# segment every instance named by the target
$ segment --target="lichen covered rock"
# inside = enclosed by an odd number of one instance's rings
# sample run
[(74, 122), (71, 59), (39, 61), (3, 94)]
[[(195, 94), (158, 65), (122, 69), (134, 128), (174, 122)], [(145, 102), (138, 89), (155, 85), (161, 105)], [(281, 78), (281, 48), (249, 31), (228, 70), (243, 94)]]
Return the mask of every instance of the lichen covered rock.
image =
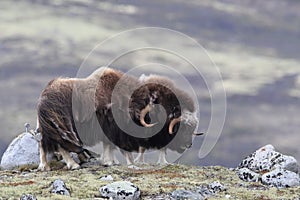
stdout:
[(111, 198), (115, 200), (136, 200), (140, 198), (140, 189), (134, 185), (130, 182), (126, 181), (119, 181), (107, 185), (100, 188), (100, 192), (102, 196), (107, 198)]
[(37, 198), (33, 195), (29, 194), (25, 194), (21, 196), (20, 199), (21, 200), (37, 200)]
[(64, 182), (60, 179), (55, 180), (52, 184), (52, 188), (51, 193), (53, 193), (57, 194), (70, 196), (70, 194), (69, 190), (66, 186)]
[(183, 200), (187, 199), (192, 200), (204, 200), (204, 198), (200, 193), (187, 190), (177, 190), (173, 192), (172, 193), (171, 197), (175, 200)]
[(182, 189), (173, 191), (171, 197), (174, 199), (179, 200), (183, 200), (187, 199), (192, 200), (200, 200), (210, 198), (208, 197), (213, 196), (219, 192), (227, 191), (224, 185), (222, 185), (219, 181), (215, 181), (207, 185), (202, 185), (196, 189), (194, 190), (184, 190)]
[(242, 181), (256, 182), (260, 181), (264, 184), (277, 187), (291, 187), (300, 185), (299, 178), (299, 166), (296, 159), (294, 157), (285, 155), (275, 151), (275, 148), (271, 145), (266, 145), (248, 156), (240, 163), (237, 170), (237, 174)]

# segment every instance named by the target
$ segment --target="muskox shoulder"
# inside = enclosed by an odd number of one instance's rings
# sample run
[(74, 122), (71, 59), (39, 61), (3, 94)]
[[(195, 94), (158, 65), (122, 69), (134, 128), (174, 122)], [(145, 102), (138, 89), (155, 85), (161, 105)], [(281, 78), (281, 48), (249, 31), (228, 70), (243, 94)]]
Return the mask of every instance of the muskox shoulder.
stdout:
[[(182, 90), (177, 87), (176, 86), (174, 81), (167, 77), (158, 75), (152, 75), (148, 76), (143, 76), (141, 81), (148, 85), (149, 90), (153, 93), (153, 92), (157, 92), (159, 94), (157, 95), (162, 95), (163, 97), (169, 99), (168, 101), (173, 101), (177, 102), (177, 99), (181, 105), (181, 109), (186, 109), (191, 112), (195, 112), (196, 108), (195, 107), (195, 103), (191, 96), (186, 92)], [(174, 94), (176, 97), (176, 99), (174, 99)]]
[(158, 75), (149, 75), (151, 76), (144, 77), (142, 81), (145, 83), (153, 83), (161, 85), (166, 87), (172, 90), (173, 89), (175, 88), (175, 84), (174, 81), (167, 77)]

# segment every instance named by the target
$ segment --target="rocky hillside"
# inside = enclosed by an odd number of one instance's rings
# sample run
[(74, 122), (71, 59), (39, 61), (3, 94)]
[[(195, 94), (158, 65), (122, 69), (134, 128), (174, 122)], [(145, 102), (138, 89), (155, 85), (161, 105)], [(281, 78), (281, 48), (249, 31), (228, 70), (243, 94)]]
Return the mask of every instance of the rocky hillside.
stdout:
[[(129, 181), (139, 188), (141, 192), (141, 199), (172, 199), (172, 193), (177, 190), (194, 191), (198, 191), (202, 190), (202, 196), (211, 199), (300, 199), (300, 187), (296, 187), (283, 189), (278, 189), (274, 187), (270, 187), (257, 183), (245, 182), (239, 179), (234, 170), (219, 166), (205, 167), (201, 167), (181, 165), (169, 165), (165, 167), (151, 166), (151, 169), (135, 169), (124, 166), (102, 167), (104, 166), (91, 166), (79, 170), (69, 171), (58, 169), (48, 172), (36, 172), (25, 166), (13, 171), (0, 171), (0, 193), (1, 199), (18, 199), (24, 194), (33, 194), (38, 200), (47, 199), (101, 199), (99, 189), (104, 186), (114, 181)], [(69, 190), (70, 196), (50, 193), (52, 189), (51, 185), (56, 179), (61, 179)], [(111, 175), (114, 180), (104, 180), (100, 178)], [(212, 183), (216, 183), (220, 185), (216, 188), (210, 188)], [(57, 169), (62, 166), (56, 166)]]

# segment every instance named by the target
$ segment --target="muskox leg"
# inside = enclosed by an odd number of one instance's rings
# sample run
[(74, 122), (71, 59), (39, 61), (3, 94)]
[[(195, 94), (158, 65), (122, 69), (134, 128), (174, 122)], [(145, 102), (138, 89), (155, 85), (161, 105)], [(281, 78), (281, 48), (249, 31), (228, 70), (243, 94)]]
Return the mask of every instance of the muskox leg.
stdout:
[(157, 164), (163, 164), (161, 165), (168, 164), (169, 164), (167, 160), (166, 161), (166, 157), (167, 151), (166, 153), (167, 149), (165, 148), (163, 148), (158, 151), (160, 151), (159, 154), (159, 158), (157, 162)]
[(124, 156), (126, 160), (127, 165), (133, 165), (134, 163), (132, 153), (125, 150), (120, 150), (121, 152)]
[(46, 156), (46, 151), (45, 153), (44, 149), (42, 145), (42, 142), (39, 142), (40, 159), (40, 163), (38, 167), (38, 170), (43, 171), (50, 171), (50, 166), (48, 164)]
[(114, 156), (114, 149), (111, 144), (108, 144), (104, 142), (103, 145), (103, 153), (101, 157), (102, 163), (103, 165), (110, 166), (114, 164), (115, 164), (115, 160), (116, 158)]
[(143, 163), (141, 164), (145, 163), (144, 156), (145, 150), (147, 150), (143, 147), (139, 147), (139, 150), (138, 155), (135, 159), (134, 162), (137, 163)]
[(62, 156), (64, 161), (66, 162), (68, 170), (69, 169), (79, 169), (80, 167), (80, 165), (76, 163), (70, 155), (70, 153), (61, 147), (59, 145), (58, 150)]

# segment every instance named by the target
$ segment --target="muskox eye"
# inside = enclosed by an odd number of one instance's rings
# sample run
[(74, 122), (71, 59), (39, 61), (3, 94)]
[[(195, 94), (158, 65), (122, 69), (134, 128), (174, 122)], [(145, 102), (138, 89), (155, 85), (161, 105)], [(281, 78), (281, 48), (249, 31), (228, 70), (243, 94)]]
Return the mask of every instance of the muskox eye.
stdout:
[(179, 110), (175, 105), (172, 110), (172, 113), (175, 113), (179, 111)]
[(173, 107), (172, 112), (172, 116), (175, 118), (179, 117), (181, 114), (180, 109), (177, 107)]

